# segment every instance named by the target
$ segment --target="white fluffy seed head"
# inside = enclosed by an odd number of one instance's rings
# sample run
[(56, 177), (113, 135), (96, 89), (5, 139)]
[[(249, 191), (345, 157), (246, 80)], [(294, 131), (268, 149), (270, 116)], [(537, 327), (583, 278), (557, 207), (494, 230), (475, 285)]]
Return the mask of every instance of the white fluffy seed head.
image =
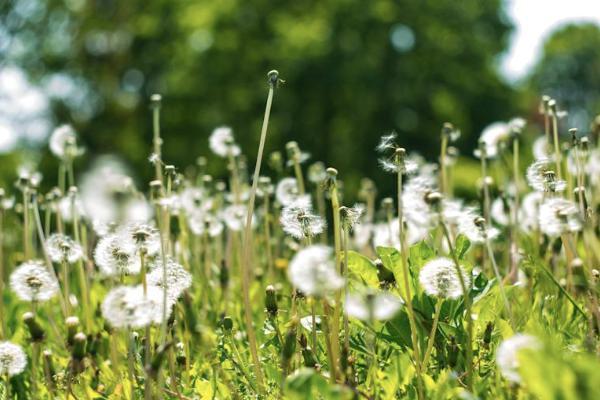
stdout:
[(12, 289), (21, 300), (41, 302), (49, 300), (57, 294), (59, 290), (59, 285), (54, 275), (49, 272), (45, 265), (41, 261), (33, 260), (22, 264), (13, 271), (10, 277), (10, 285)]
[(582, 229), (582, 223), (579, 216), (578, 208), (574, 202), (561, 198), (549, 198), (541, 203), (539, 211), (539, 229), (545, 234), (551, 237), (557, 237), (567, 232), (575, 232)]
[(69, 237), (63, 234), (51, 234), (46, 241), (46, 246), (49, 258), (55, 263), (61, 263), (66, 262), (73, 265), (75, 263), (83, 258), (83, 249), (79, 244)]
[(276, 199), (281, 206), (286, 206), (291, 204), (300, 197), (297, 181), (295, 178), (288, 177), (280, 180), (276, 188), (275, 195)]
[(533, 336), (525, 334), (517, 334), (501, 342), (496, 353), (496, 363), (503, 377), (511, 382), (518, 383), (522, 380), (518, 370), (519, 368), (519, 361), (518, 356), (520, 351), (524, 349), (536, 350), (540, 347), (539, 341)]
[(345, 311), (347, 315), (364, 321), (370, 321), (374, 320), (383, 321), (391, 319), (400, 309), (403, 303), (401, 299), (388, 293), (368, 293), (362, 296), (356, 295), (347, 295), (345, 306)]
[(221, 157), (238, 156), (241, 152), (240, 148), (235, 142), (232, 129), (226, 126), (222, 126), (214, 129), (209, 138), (209, 146), (212, 151), (217, 155)]
[(309, 296), (321, 297), (332, 291), (339, 289), (344, 285), (344, 280), (336, 271), (334, 262), (332, 260), (332, 249), (323, 245), (313, 245), (301, 250), (292, 258), (288, 270), (288, 277), (293, 286)]
[(101, 273), (106, 276), (110, 276), (131, 275), (139, 273), (141, 269), (141, 259), (133, 240), (125, 235), (117, 233), (112, 233), (101, 238), (96, 247), (94, 253), (94, 259)]
[[(112, 289), (106, 296), (101, 306), (102, 313), (104, 317), (110, 324), (113, 328), (141, 328), (153, 324), (157, 324), (162, 321), (163, 311), (163, 290), (155, 286), (148, 285), (146, 295), (141, 284), (136, 286), (122, 286)], [(172, 303), (168, 301), (166, 317), (170, 315)]]
[[(444, 257), (440, 257), (432, 260), (426, 263), (421, 270), (419, 274), (419, 281), (424, 290), (428, 295), (445, 299), (457, 299), (463, 295), (463, 290), (457, 270), (453, 260)], [(470, 277), (461, 265), (460, 268), (461, 274), (467, 290), (469, 292), (470, 284)]]
[(27, 357), (22, 347), (11, 342), (5, 341), (0, 343), (0, 375), (7, 375), (12, 376), (20, 374), (25, 370), (27, 363)]
[(283, 231), (297, 239), (302, 239), (315, 236), (323, 232), (326, 226), (325, 220), (313, 213), (311, 202), (309, 196), (301, 196), (288, 205), (283, 208), (280, 217), (280, 221)]
[[(192, 283), (192, 277), (190, 273), (183, 268), (180, 264), (169, 258), (166, 261), (166, 273), (167, 277), (166, 282), (167, 296), (170, 301), (174, 303), (183, 293), (183, 292), (191, 287)], [(165, 286), (164, 274), (162, 261), (159, 259), (153, 264), (152, 268), (146, 277), (148, 285), (156, 286), (162, 291)]]
[(61, 125), (54, 130), (50, 137), (49, 144), (50, 149), (53, 154), (60, 159), (64, 159), (68, 157), (73, 157), (81, 154), (82, 150), (76, 148), (76, 142), (77, 136), (71, 125)]

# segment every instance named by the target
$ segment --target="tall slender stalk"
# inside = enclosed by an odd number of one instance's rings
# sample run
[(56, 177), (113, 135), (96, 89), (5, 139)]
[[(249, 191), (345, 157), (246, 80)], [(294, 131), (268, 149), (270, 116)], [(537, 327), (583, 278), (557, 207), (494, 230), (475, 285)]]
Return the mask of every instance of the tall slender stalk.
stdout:
[(155, 167), (155, 179), (163, 183), (162, 168), (162, 156), (161, 152), (162, 140), (160, 136), (160, 112), (162, 97), (158, 94), (153, 94), (150, 99), (153, 112), (153, 148), (154, 154), (158, 160), (158, 161), (154, 163)]
[(242, 287), (244, 306), (244, 313), (247, 335), (255, 373), (260, 393), (264, 393), (264, 381), (258, 351), (257, 341), (252, 319), (252, 313), (250, 299), (250, 264), (252, 233), (252, 217), (254, 210), (254, 206), (260, 171), (266, 138), (274, 91), (279, 81), (279, 75), (277, 71), (273, 70), (268, 73), (269, 89), (261, 132), (259, 146), (247, 211), (243, 247), (243, 256), (241, 262), (242, 272)]
[(449, 231), (440, 213), (439, 221), (447, 242), (448, 248), (454, 262), (456, 270), (462, 290), (465, 307), (465, 312), (467, 320), (467, 332), (466, 355), (467, 385), (467, 389), (472, 392), (473, 390), (474, 379), (473, 364), (473, 321), (471, 309), (471, 300), (469, 296), (469, 290), (467, 287), (460, 265), (458, 258), (455, 251)]
[(555, 100), (550, 100), (549, 105), (551, 113), (552, 127), (554, 150), (555, 165), (557, 178), (558, 180), (562, 179), (561, 157), (559, 137), (558, 134), (558, 124), (557, 109)]
[(415, 315), (412, 303), (412, 298), (409, 279), (410, 273), (408, 263), (408, 247), (405, 240), (404, 227), (403, 221), (404, 217), (404, 208), (402, 196), (403, 188), (403, 182), (402, 178), (404, 167), (404, 163), (405, 149), (401, 148), (397, 148), (395, 154), (395, 162), (397, 166), (397, 194), (399, 229), (399, 235), (401, 258), (403, 273), (404, 297), (411, 330), (411, 340), (413, 348), (414, 359), (417, 376), (417, 393), (420, 400), (424, 399), (422, 375), (422, 366), (421, 362), (419, 344), (417, 336)]
[(424, 371), (427, 371), (428, 364), (431, 354), (435, 340), (435, 338), (443, 301), (443, 300), (438, 298), (435, 306), (434, 317), (432, 327), (428, 340), (426, 351), (423, 358), (422, 367)]
[[(335, 252), (335, 260), (336, 270), (341, 273), (342, 266), (341, 259), (341, 234), (340, 211), (340, 207), (337, 188), (337, 171), (333, 168), (327, 168), (327, 173), (329, 177), (330, 185), (330, 193), (333, 217), (334, 248)], [(331, 347), (333, 362), (336, 363), (335, 370), (340, 371), (339, 364), (339, 356), (340, 352), (339, 339), (339, 322), (341, 311), (341, 289), (335, 292), (334, 299), (335, 302), (333, 311), (331, 329)], [(329, 381), (334, 382), (338, 379), (333, 373)]]

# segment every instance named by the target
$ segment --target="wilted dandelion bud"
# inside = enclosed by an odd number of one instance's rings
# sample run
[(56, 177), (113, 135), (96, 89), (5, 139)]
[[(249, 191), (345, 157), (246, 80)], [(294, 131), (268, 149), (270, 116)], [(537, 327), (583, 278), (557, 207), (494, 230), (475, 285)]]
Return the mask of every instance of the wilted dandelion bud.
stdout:
[(65, 320), (65, 324), (67, 328), (67, 342), (71, 347), (74, 343), (74, 337), (78, 330), (79, 326), (79, 318), (76, 316), (70, 316)]
[(25, 370), (27, 363), (27, 357), (21, 346), (8, 341), (0, 342), (0, 375), (16, 376)]
[(267, 311), (270, 316), (275, 316), (278, 312), (278, 307), (276, 295), (276, 288), (272, 285), (268, 285), (265, 290), (265, 306)]
[(284, 341), (281, 352), (282, 362), (284, 365), (288, 365), (294, 354), (296, 350), (296, 324), (294, 323), (287, 331), (284, 337)]
[(26, 325), (29, 331), (32, 342), (41, 342), (45, 337), (45, 332), (36, 319), (34, 314), (31, 312), (27, 312), (23, 314), (23, 321)]
[(270, 70), (267, 75), (269, 84), (272, 87), (277, 87), (280, 82), (284, 82), (279, 79), (279, 72), (276, 70)]
[(174, 165), (166, 165), (165, 168), (165, 175), (173, 177), (175, 174), (176, 170)]
[(494, 325), (491, 321), (487, 323), (484, 333), (483, 338), (483, 342), (486, 349), (488, 349), (490, 344), (492, 340), (492, 336), (494, 328)]
[(86, 335), (82, 332), (78, 332), (78, 333), (74, 335), (73, 340), (72, 356), (75, 360), (82, 361), (86, 354), (85, 350), (87, 339)]
[(557, 105), (556, 100), (551, 98), (552, 99), (549, 99), (547, 104), (549, 109), (551, 113), (556, 114), (557, 109)]
[(301, 334), (298, 340), (301, 348), (301, 352), (304, 360), (304, 365), (309, 368), (313, 368), (317, 367), (318, 363), (313, 351), (308, 345), (307, 337), (303, 334)]
[(161, 346), (160, 346), (155, 354), (152, 358), (151, 362), (146, 366), (146, 370), (153, 379), (157, 378), (158, 373), (165, 358), (168, 353), (168, 349), (172, 346), (173, 342), (168, 342)]
[(55, 377), (56, 373), (53, 362), (52, 357), (52, 350), (46, 349), (42, 352), (44, 371), (45, 371), (48, 384), (54, 386), (55, 382)]
[[(428, 295), (445, 299), (456, 299), (463, 295), (463, 291), (460, 278), (453, 260), (444, 257), (440, 257), (427, 262), (420, 271), (419, 276), (419, 281), (424, 290)], [(459, 269), (464, 283), (468, 292), (470, 285), (470, 277), (461, 265)]]

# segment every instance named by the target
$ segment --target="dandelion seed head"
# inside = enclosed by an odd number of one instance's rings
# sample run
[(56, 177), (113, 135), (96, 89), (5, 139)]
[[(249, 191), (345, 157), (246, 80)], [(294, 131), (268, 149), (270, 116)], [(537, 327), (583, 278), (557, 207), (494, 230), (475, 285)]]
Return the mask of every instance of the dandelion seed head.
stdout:
[(64, 159), (68, 157), (73, 157), (82, 153), (81, 150), (76, 148), (76, 142), (77, 136), (71, 125), (61, 125), (54, 130), (49, 139), (49, 146), (52, 153), (60, 159)]
[(332, 249), (323, 245), (311, 245), (299, 251), (293, 258), (290, 263), (288, 271), (288, 277), (293, 286), (307, 295), (317, 297), (321, 297), (332, 291), (339, 289), (344, 285), (344, 280), (336, 271), (334, 262), (332, 260)]
[(356, 225), (360, 224), (361, 217), (362, 217), (365, 211), (365, 205), (357, 203), (352, 207), (340, 207), (340, 213), (341, 221), (344, 228), (350, 231), (354, 229)]
[(51, 235), (50, 235), (46, 241), (46, 246), (49, 258), (56, 263), (61, 263), (65, 262), (71, 264), (73, 264), (82, 259), (84, 257), (82, 246), (66, 235), (56, 233)]
[(578, 206), (571, 201), (561, 198), (549, 198), (541, 203), (539, 210), (539, 227), (542, 232), (550, 237), (557, 237), (568, 232), (575, 232), (582, 229), (582, 223), (579, 216)]
[(309, 237), (313, 237), (323, 232), (326, 226), (325, 220), (319, 216), (315, 215), (312, 210), (312, 205), (309, 196), (301, 196), (283, 208), (281, 212), (280, 221), (283, 231), (297, 239), (303, 239)]
[[(239, 204), (234, 204), (226, 207), (220, 214), (221, 218), (224, 222), (228, 229), (235, 231), (240, 231), (244, 228), (246, 224), (247, 214), (247, 210), (246, 206)], [(254, 214), (251, 220), (252, 225), (254, 226), (256, 222)]]
[(530, 335), (524, 334), (515, 334), (515, 335), (501, 342), (496, 352), (496, 363), (503, 377), (508, 380), (515, 383), (520, 383), (521, 377), (518, 371), (520, 365), (518, 357), (519, 352), (524, 349), (537, 350), (540, 346), (538, 339)]
[(188, 223), (189, 227), (193, 234), (200, 236), (206, 233), (211, 237), (217, 237), (222, 233), (223, 229), (223, 223), (211, 213), (198, 211), (188, 215)]
[[(112, 289), (106, 296), (101, 306), (101, 310), (104, 317), (113, 328), (131, 328), (135, 329), (145, 327), (152, 324), (157, 324), (162, 321), (163, 311), (163, 290), (155, 286), (148, 285), (146, 295), (141, 284), (136, 286), (122, 286)], [(172, 303), (168, 302), (166, 315), (168, 319), (171, 312)]]
[(107, 235), (101, 238), (96, 247), (94, 253), (94, 259), (101, 273), (106, 276), (114, 276), (138, 274), (141, 269), (141, 260), (137, 250), (138, 250), (132, 238), (125, 235), (121, 232)]
[(275, 196), (277, 200), (282, 206), (286, 206), (290, 204), (296, 200), (300, 196), (298, 188), (297, 179), (288, 177), (280, 180), (276, 188)]
[(0, 342), (0, 375), (14, 376), (23, 372), (27, 365), (27, 357), (22, 347), (11, 342), (5, 341)]
[[(169, 258), (166, 261), (166, 267), (167, 277), (166, 281), (167, 295), (170, 301), (174, 303), (183, 293), (183, 292), (191, 287), (192, 283), (192, 277), (189, 272), (184, 269), (180, 264)], [(147, 281), (148, 285), (155, 286), (162, 290), (165, 288), (163, 272), (163, 262), (159, 259), (153, 264), (151, 269), (147, 276)]]
[(361, 296), (357, 295), (347, 295), (345, 306), (345, 311), (348, 316), (364, 321), (368, 321), (372, 320), (383, 321), (393, 318), (400, 309), (403, 303), (401, 299), (388, 293), (367, 293)]
[(10, 277), (10, 284), (11, 288), (21, 300), (41, 302), (49, 300), (57, 294), (59, 290), (59, 285), (56, 279), (41, 261), (35, 260), (25, 262), (17, 267), (12, 273)]
[[(419, 281), (424, 290), (428, 295), (445, 299), (456, 299), (462, 296), (463, 292), (459, 277), (453, 260), (443, 257), (439, 257), (428, 262), (421, 268), (419, 275)], [(470, 286), (470, 277), (461, 265), (460, 269), (467, 291)]]
[(240, 148), (235, 142), (232, 129), (226, 126), (222, 126), (214, 129), (209, 138), (209, 146), (211, 150), (217, 155), (224, 158), (230, 156), (237, 157), (241, 152)]

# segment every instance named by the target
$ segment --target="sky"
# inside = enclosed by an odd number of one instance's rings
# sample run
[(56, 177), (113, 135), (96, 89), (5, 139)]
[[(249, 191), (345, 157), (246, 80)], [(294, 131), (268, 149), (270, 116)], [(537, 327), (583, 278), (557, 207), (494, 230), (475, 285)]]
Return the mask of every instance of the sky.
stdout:
[(501, 72), (508, 80), (514, 82), (525, 76), (541, 55), (542, 46), (545, 40), (555, 30), (561, 26), (573, 22), (595, 22), (600, 24), (600, 0), (505, 0), (507, 13), (515, 27), (508, 51), (502, 61)]

